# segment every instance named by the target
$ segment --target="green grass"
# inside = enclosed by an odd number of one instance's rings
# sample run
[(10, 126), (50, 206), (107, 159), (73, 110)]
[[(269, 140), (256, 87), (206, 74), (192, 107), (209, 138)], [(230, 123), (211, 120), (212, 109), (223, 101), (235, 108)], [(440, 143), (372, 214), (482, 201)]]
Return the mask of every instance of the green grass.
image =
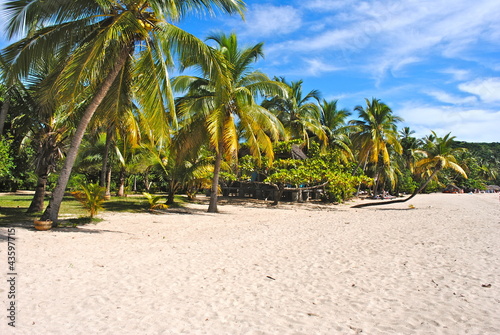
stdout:
[[(73, 196), (69, 195), (64, 197), (59, 214), (60, 226), (73, 226), (100, 222), (99, 215), (105, 212), (119, 212), (132, 213), (147, 212), (149, 207), (147, 200), (142, 196), (132, 196), (120, 198), (115, 196), (103, 204), (103, 210), (98, 213), (96, 218), (90, 219), (87, 212)], [(32, 195), (17, 194), (15, 195), (0, 195), (0, 227), (6, 227), (13, 224), (22, 225), (31, 225), (34, 219), (38, 219), (43, 213), (26, 213), (32, 199)], [(175, 204), (170, 206), (170, 208), (177, 208), (181, 207), (187, 202), (187, 198), (183, 196), (175, 196)], [(46, 207), (48, 204), (48, 198), (45, 202)]]

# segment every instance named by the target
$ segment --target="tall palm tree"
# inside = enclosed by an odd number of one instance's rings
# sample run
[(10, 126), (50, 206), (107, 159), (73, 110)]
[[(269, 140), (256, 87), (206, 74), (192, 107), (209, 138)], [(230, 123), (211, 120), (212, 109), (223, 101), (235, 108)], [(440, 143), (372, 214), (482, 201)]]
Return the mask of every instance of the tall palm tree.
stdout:
[(346, 126), (347, 121), (345, 120), (352, 114), (346, 109), (338, 109), (337, 106), (338, 100), (327, 101), (324, 98), (319, 105), (320, 111), (320, 121), (326, 134), (330, 148), (335, 149), (340, 151), (342, 161), (346, 162), (354, 158), (351, 148), (351, 142), (348, 133), (348, 129)]
[(404, 168), (409, 170), (410, 172), (414, 172), (414, 167), (417, 157), (417, 151), (421, 146), (422, 144), (420, 140), (412, 136), (416, 132), (407, 127), (405, 127), (399, 132), (400, 136), (400, 140), (402, 148), (402, 157), (403, 161), (402, 163)]
[(431, 180), (435, 179), (440, 171), (444, 169), (450, 169), (460, 174), (467, 179), (467, 175), (463, 168), (457, 163), (457, 155), (465, 150), (462, 148), (453, 148), (453, 141), (456, 138), (449, 133), (443, 137), (438, 137), (433, 130), (432, 133), (432, 141), (428, 141), (421, 150), (421, 153), (425, 156), (416, 163), (416, 169), (424, 175), (428, 175), (429, 176), (413, 194), (416, 194), (422, 191), (428, 184)]
[(291, 139), (302, 139), (308, 144), (311, 136), (316, 136), (324, 146), (328, 139), (325, 130), (322, 126), (321, 121), (322, 116), (319, 107), (316, 102), (320, 100), (322, 94), (317, 90), (313, 90), (304, 95), (302, 86), (303, 80), (288, 83), (284, 77), (274, 79), (288, 86), (289, 93), (287, 97), (279, 96), (274, 96), (263, 101), (262, 106), (275, 113), (286, 129)]
[(372, 100), (365, 99), (366, 103), (366, 107), (356, 105), (355, 110), (358, 112), (360, 120), (353, 120), (349, 123), (356, 127), (357, 131), (353, 135), (353, 140), (358, 149), (359, 164), (370, 163), (374, 165), (375, 176), (374, 174), (375, 183), (373, 192), (375, 196), (378, 192), (379, 180), (379, 176), (384, 170), (384, 165), (390, 165), (390, 146), (396, 153), (401, 153), (401, 145), (398, 139), (398, 135), (396, 123), (402, 121), (402, 118), (395, 116), (389, 107), (378, 99), (372, 98)]
[[(133, 100), (133, 87), (129, 83), (133, 80), (129, 76), (132, 71), (125, 71), (123, 75), (116, 79), (109, 92), (97, 110), (94, 119), (92, 120), (91, 127), (94, 131), (95, 135), (100, 136), (101, 132), (104, 133), (105, 139), (104, 151), (102, 155), (102, 164), (100, 180), (100, 185), (106, 188), (106, 195), (110, 196), (111, 167), (109, 163), (113, 147), (117, 147), (116, 138), (122, 138), (121, 144), (127, 143), (131, 145), (139, 143), (140, 131), (136, 115), (138, 115), (139, 111)], [(123, 192), (118, 192), (122, 195)]]
[(259, 159), (263, 153), (272, 159), (273, 155), (272, 142), (278, 139), (283, 130), (279, 121), (272, 113), (258, 104), (255, 99), (259, 96), (268, 95), (286, 95), (286, 89), (280, 83), (270, 80), (266, 75), (259, 71), (253, 71), (250, 66), (254, 62), (263, 56), (262, 43), (245, 48), (240, 48), (235, 34), (218, 33), (208, 37), (208, 41), (213, 41), (216, 45), (217, 56), (225, 66), (225, 77), (230, 79), (227, 85), (205, 71), (203, 77), (181, 76), (174, 80), (173, 87), (180, 91), (187, 90), (187, 94), (179, 100), (178, 106), (180, 117), (186, 124), (187, 136), (186, 149), (193, 145), (202, 143), (206, 137), (215, 153), (214, 175), (211, 190), (211, 197), (208, 212), (217, 212), (217, 198), (220, 170), (224, 155), (229, 161), (236, 158), (240, 137), (245, 139), (253, 155)]
[[(4, 7), (9, 18), (8, 37), (27, 31), (33, 31), (30, 35), (6, 48), (3, 52), (4, 59), (12, 72), (22, 77), (27, 75), (38, 60), (46, 58), (53, 54), (63, 55), (66, 61), (61, 64), (62, 69), (54, 82), (54, 93), (57, 98), (69, 104), (69, 110), (83, 104), (86, 108), (78, 124), (51, 200), (42, 218), (56, 221), (66, 186), (88, 123), (118, 77), (127, 69), (137, 68), (138, 75), (132, 76), (140, 81), (138, 101), (154, 117), (164, 117), (165, 108), (174, 113), (172, 93), (170, 89), (168, 67), (173, 64), (172, 50), (182, 57), (195, 54), (207, 64), (211, 64), (210, 50), (196, 38), (170, 23), (180, 20), (188, 13), (206, 11), (213, 13), (217, 11), (242, 14), (245, 4), (240, 0), (214, 0), (210, 1), (182, 0), (163, 1), (159, 0), (138, 1), (134, 0), (78, 0), (58, 3), (42, 0), (25, 1), (9, 0)], [(221, 72), (216, 64), (212, 64), (211, 70)]]
[(457, 163), (456, 155), (465, 150), (462, 148), (453, 148), (453, 141), (456, 138), (449, 133), (443, 137), (438, 137), (433, 130), (431, 135), (426, 138), (433, 140), (425, 142), (424, 148), (420, 150), (424, 157), (416, 162), (416, 169), (422, 173), (422, 175), (428, 176), (412, 194), (411, 196), (405, 199), (373, 203), (369, 203), (353, 206), (357, 208), (385, 204), (405, 202), (413, 198), (427, 186), (431, 180), (435, 179), (443, 169), (450, 169), (461, 174), (466, 179), (467, 175), (463, 168)]

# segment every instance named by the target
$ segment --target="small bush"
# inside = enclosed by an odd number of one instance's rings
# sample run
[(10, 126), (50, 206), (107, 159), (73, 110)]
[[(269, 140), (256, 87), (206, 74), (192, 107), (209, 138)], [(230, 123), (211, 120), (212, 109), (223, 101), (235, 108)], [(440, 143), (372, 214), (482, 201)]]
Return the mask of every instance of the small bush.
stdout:
[(150, 210), (157, 209), (167, 209), (168, 207), (168, 205), (161, 203), (158, 202), (164, 197), (160, 196), (155, 196), (149, 193), (143, 192), (143, 194), (146, 198), (149, 204), (150, 208), (149, 207)]
[(105, 200), (105, 188), (100, 186), (96, 183), (97, 184), (87, 184), (89, 185), (81, 184), (80, 186), (80, 190), (71, 193), (83, 206), (89, 213), (90, 218), (92, 218), (96, 215), (98, 211), (102, 209), (102, 205)]

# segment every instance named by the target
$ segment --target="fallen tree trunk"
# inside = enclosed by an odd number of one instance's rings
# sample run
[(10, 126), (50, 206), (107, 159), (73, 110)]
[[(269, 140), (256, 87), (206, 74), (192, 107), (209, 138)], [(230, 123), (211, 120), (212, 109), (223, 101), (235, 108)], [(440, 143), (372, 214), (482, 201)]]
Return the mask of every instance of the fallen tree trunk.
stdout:
[(411, 196), (405, 199), (399, 199), (387, 201), (379, 202), (373, 202), (355, 205), (356, 206), (351, 206), (351, 208), (360, 208), (372, 206), (389, 205), (387, 204), (401, 203), (406, 202), (413, 198), (414, 197), (424, 189), (428, 184), (437, 174), (441, 169), (442, 168), (437, 168), (427, 180), (416, 190), (415, 190)]

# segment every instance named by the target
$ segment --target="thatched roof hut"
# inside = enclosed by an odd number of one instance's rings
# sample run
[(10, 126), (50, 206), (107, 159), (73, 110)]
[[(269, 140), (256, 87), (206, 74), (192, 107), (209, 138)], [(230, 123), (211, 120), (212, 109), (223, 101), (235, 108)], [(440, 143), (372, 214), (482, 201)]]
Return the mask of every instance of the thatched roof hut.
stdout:
[(486, 187), (487, 191), (494, 192), (500, 192), (500, 186), (496, 185), (489, 185)]

